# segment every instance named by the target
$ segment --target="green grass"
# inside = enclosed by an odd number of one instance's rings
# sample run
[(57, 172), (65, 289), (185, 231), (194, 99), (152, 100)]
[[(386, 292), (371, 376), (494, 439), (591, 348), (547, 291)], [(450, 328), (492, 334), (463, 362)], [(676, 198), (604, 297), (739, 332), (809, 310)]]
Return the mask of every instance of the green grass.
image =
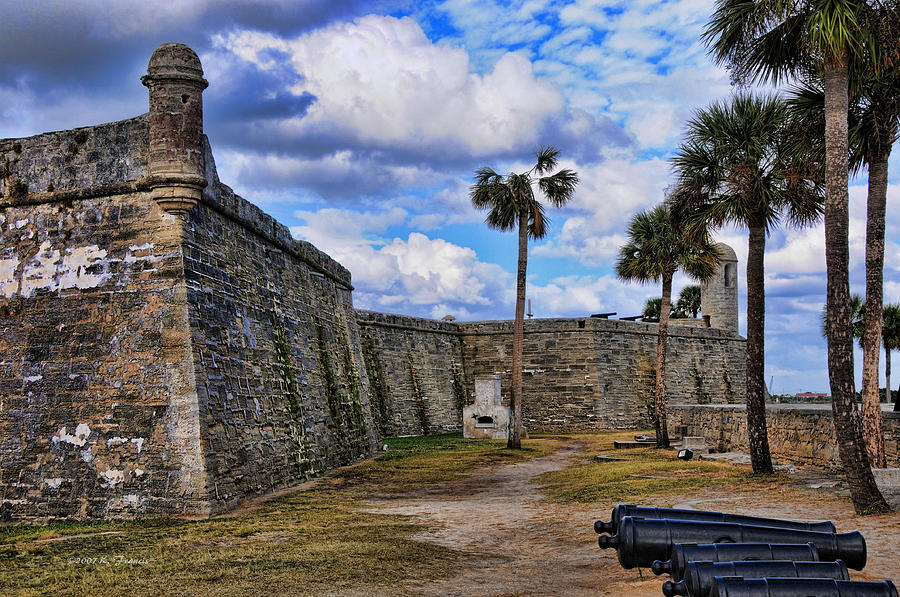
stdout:
[[(522, 451), (505, 450), (505, 443), (464, 440), (459, 435), (390, 439), (388, 453), (337, 473), (309, 491), (298, 491), (270, 501), (247, 514), (200, 521), (166, 518), (116, 522), (73, 522), (41, 526), (19, 525), (0, 527), (0, 595), (31, 595), (68, 593), (100, 595), (256, 595), (260, 593), (314, 595), (348, 586), (375, 594), (402, 594), (403, 581), (413, 578), (423, 580), (447, 576), (466, 554), (430, 543), (412, 540), (412, 536), (428, 529), (404, 516), (375, 514), (361, 509), (363, 501), (379, 491), (389, 493), (463, 477), (472, 469), (486, 464), (516, 462), (553, 452), (554, 442), (528, 442)], [(48, 542), (40, 539), (84, 534), (91, 536)]]
[[(642, 448), (619, 450), (613, 448), (613, 440), (631, 439), (635, 432), (604, 432), (606, 433), (574, 436), (587, 445), (586, 453), (579, 463), (562, 470), (548, 472), (538, 476), (537, 481), (547, 493), (551, 501), (562, 503), (597, 503), (644, 502), (656, 497), (688, 494), (700, 489), (721, 486), (742, 486), (746, 488), (756, 488), (781, 483), (784, 476), (757, 476), (747, 467), (734, 466), (730, 464), (696, 460), (688, 461), (677, 460), (673, 450), (658, 450), (654, 448)], [(619, 461), (595, 459), (601, 454), (623, 459)]]
[(393, 438), (384, 441), (390, 446), (387, 452), (357, 466), (346, 469), (328, 479), (327, 486), (336, 489), (359, 488), (368, 492), (393, 493), (463, 478), (474, 468), (491, 465), (512, 464), (549, 455), (559, 447), (559, 443), (551, 439), (535, 440), (523, 440), (521, 450), (510, 450), (506, 448), (506, 440), (475, 440), (462, 438), (461, 434), (448, 434), (423, 437)]

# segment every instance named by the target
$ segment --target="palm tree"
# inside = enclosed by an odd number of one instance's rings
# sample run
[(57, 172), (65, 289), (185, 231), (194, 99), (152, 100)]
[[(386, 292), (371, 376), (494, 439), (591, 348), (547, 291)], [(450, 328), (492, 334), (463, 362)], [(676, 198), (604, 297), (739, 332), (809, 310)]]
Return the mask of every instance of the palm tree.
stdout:
[[(886, 394), (886, 402), (891, 403), (891, 351), (896, 350), (900, 350), (900, 304), (896, 303), (884, 305), (883, 310), (883, 324), (882, 329), (885, 358)], [(900, 393), (898, 393), (898, 400), (894, 404), (894, 411), (900, 411)]]
[(651, 319), (659, 320), (660, 316), (662, 300), (659, 296), (655, 298), (647, 298), (642, 315), (642, 319), (646, 320)]
[(787, 149), (786, 128), (789, 124), (786, 104), (780, 97), (738, 93), (726, 102), (717, 103), (699, 112), (689, 121), (684, 140), (672, 160), (678, 179), (679, 192), (673, 196), (674, 207), (680, 211), (692, 212), (694, 220), (706, 227), (720, 227), (726, 224), (735, 224), (749, 228), (747, 268), (747, 412), (749, 441), (753, 470), (758, 473), (773, 473), (766, 426), (764, 366), (764, 265), (765, 239), (769, 231), (784, 217), (793, 225), (804, 226), (818, 219), (821, 213), (821, 186), (816, 180), (816, 166), (805, 161), (797, 161)]
[(673, 275), (680, 268), (689, 275), (701, 280), (709, 279), (714, 274), (718, 259), (718, 252), (706, 235), (683, 235), (683, 223), (673, 218), (668, 204), (664, 203), (651, 210), (637, 213), (631, 220), (627, 229), (628, 241), (620, 250), (616, 268), (617, 275), (622, 279), (627, 280), (662, 282), (656, 362), (655, 406), (654, 421), (657, 447), (668, 448), (665, 376), (666, 368), (667, 329), (671, 308), (671, 288)]
[(676, 306), (676, 310), (685, 318), (689, 313), (692, 318), (697, 318), (701, 308), (701, 287), (698, 285), (690, 285), (683, 288), (680, 293)]
[(824, 2), (817, 0), (717, 0), (716, 7), (703, 36), (718, 63), (730, 65), (735, 79), (765, 80), (776, 84), (786, 78), (822, 73), (825, 87), (825, 220), (828, 324), (828, 365), (835, 425), (842, 463), (856, 512), (886, 511), (890, 509), (877, 487), (869, 464), (855, 397), (849, 305), (849, 262), (848, 121), (849, 68), (852, 58), (861, 63), (868, 57), (876, 67), (883, 59), (875, 42), (875, 16), (892, 25), (897, 22), (897, 7), (886, 7), (887, 2), (874, 0), (848, 0)]
[(556, 168), (559, 151), (551, 146), (542, 146), (536, 154), (536, 164), (528, 171), (521, 173), (509, 173), (505, 178), (488, 167), (481, 168), (475, 172), (476, 180), (470, 189), (470, 197), (475, 208), (489, 210), (486, 221), (489, 227), (505, 231), (518, 228), (518, 252), (516, 298), (513, 345), (511, 397), (512, 413), (508, 447), (517, 449), (521, 447), (522, 393), (524, 320), (528, 237), (540, 239), (546, 236), (548, 220), (544, 215), (544, 206), (536, 199), (534, 191), (535, 184), (553, 207), (561, 207), (571, 199), (578, 181), (577, 173), (568, 169), (563, 169), (552, 175), (548, 173)]
[[(885, 219), (889, 156), (900, 127), (900, 71), (894, 67), (868, 77), (854, 85), (856, 91), (850, 105), (849, 119), (850, 163), (851, 171), (858, 172), (864, 164), (868, 169), (867, 227), (866, 236), (866, 311), (873, 314), (867, 321), (861, 341), (863, 347), (862, 394), (862, 420), (864, 436), (869, 458), (872, 466), (886, 467), (886, 460), (879, 386), (879, 358), (883, 319), (882, 314)], [(799, 120), (818, 125), (806, 127), (807, 133), (813, 132), (812, 144), (815, 152), (824, 153), (824, 138), (814, 133), (824, 121), (824, 92), (820, 80), (815, 80), (793, 90), (789, 104)]]

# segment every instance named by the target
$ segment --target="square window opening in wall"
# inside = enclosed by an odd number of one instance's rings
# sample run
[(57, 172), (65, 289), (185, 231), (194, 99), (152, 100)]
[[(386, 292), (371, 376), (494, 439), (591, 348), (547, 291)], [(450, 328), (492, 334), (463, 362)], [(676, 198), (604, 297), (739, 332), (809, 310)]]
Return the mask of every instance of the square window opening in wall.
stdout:
[(579, 320), (578, 323), (578, 328), (580, 329), (584, 329), (585, 327), (585, 321), (583, 320)]

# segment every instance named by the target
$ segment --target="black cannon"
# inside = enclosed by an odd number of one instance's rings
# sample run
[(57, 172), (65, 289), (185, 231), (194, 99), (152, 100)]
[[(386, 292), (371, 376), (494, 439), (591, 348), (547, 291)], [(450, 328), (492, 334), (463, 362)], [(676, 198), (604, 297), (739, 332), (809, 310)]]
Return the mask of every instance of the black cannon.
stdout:
[(889, 580), (873, 582), (823, 579), (780, 578), (766, 579), (747, 579), (732, 577), (716, 577), (709, 597), (806, 597), (810, 596), (823, 597), (900, 597), (894, 584)]
[(692, 597), (708, 597), (716, 577), (771, 578), (810, 578), (844, 580), (851, 580), (847, 566), (840, 560), (832, 562), (756, 561), (716, 562), (689, 562), (683, 580), (677, 582), (666, 581), (661, 589), (666, 597), (673, 597), (677, 595)]
[(720, 512), (648, 507), (621, 504), (613, 508), (610, 523), (598, 519), (594, 524), (594, 529), (598, 534), (615, 532), (622, 518), (626, 516), (643, 519), (661, 519), (732, 523), (833, 533), (837, 531), (834, 524), (830, 521), (816, 522), (805, 522), (730, 514)]
[(697, 544), (689, 543), (674, 544), (670, 560), (655, 560), (650, 567), (655, 575), (669, 574), (674, 581), (683, 580), (689, 561), (722, 562), (764, 560), (820, 561), (819, 553), (815, 545), (810, 543), (800, 544), (736, 543)]
[(675, 543), (736, 543), (751, 542), (774, 543), (813, 543), (819, 551), (820, 559), (826, 561), (841, 559), (850, 567), (860, 571), (866, 564), (866, 546), (864, 538), (860, 532), (840, 533), (827, 533), (727, 523), (625, 518), (621, 520), (616, 536), (599, 535), (598, 541), (599, 547), (618, 549), (618, 561), (625, 568), (650, 566), (654, 560), (665, 560), (670, 558)]

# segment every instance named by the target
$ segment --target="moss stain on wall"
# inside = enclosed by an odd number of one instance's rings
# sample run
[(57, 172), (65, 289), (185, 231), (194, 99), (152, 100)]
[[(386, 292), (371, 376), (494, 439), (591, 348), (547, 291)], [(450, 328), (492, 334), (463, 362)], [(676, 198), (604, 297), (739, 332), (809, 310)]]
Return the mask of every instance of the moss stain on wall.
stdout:
[(362, 345), (364, 361), (369, 378), (371, 398), (373, 406), (373, 414), (375, 419), (376, 427), (380, 437), (386, 437), (393, 434), (393, 429), (391, 423), (390, 398), (382, 363), (376, 345), (373, 331), (368, 333), (362, 332)]
[(349, 408), (348, 426), (353, 436), (351, 447), (354, 457), (358, 457), (366, 450), (367, 438), (365, 420), (361, 401), (357, 369), (353, 360), (348, 339), (343, 335), (339, 335), (338, 340), (341, 345), (345, 378), (347, 386), (347, 399), (346, 404)]
[(273, 340), (275, 359), (287, 402), (290, 424), (290, 435), (297, 448), (295, 465), (299, 475), (309, 478), (320, 473), (310, 455), (307, 439), (303, 406), (303, 398), (291, 358), (290, 347), (284, 327), (278, 318), (273, 318), (273, 325), (275, 333)]
[(453, 382), (453, 388), (454, 406), (459, 412), (461, 418), (463, 410), (468, 401), (463, 382), (461, 373), (458, 367), (454, 366), (452, 370)]
[(408, 362), (409, 366), (415, 413), (422, 430), (422, 434), (426, 434), (430, 433), (430, 426), (426, 403), (417, 375), (412, 353), (408, 351)]

